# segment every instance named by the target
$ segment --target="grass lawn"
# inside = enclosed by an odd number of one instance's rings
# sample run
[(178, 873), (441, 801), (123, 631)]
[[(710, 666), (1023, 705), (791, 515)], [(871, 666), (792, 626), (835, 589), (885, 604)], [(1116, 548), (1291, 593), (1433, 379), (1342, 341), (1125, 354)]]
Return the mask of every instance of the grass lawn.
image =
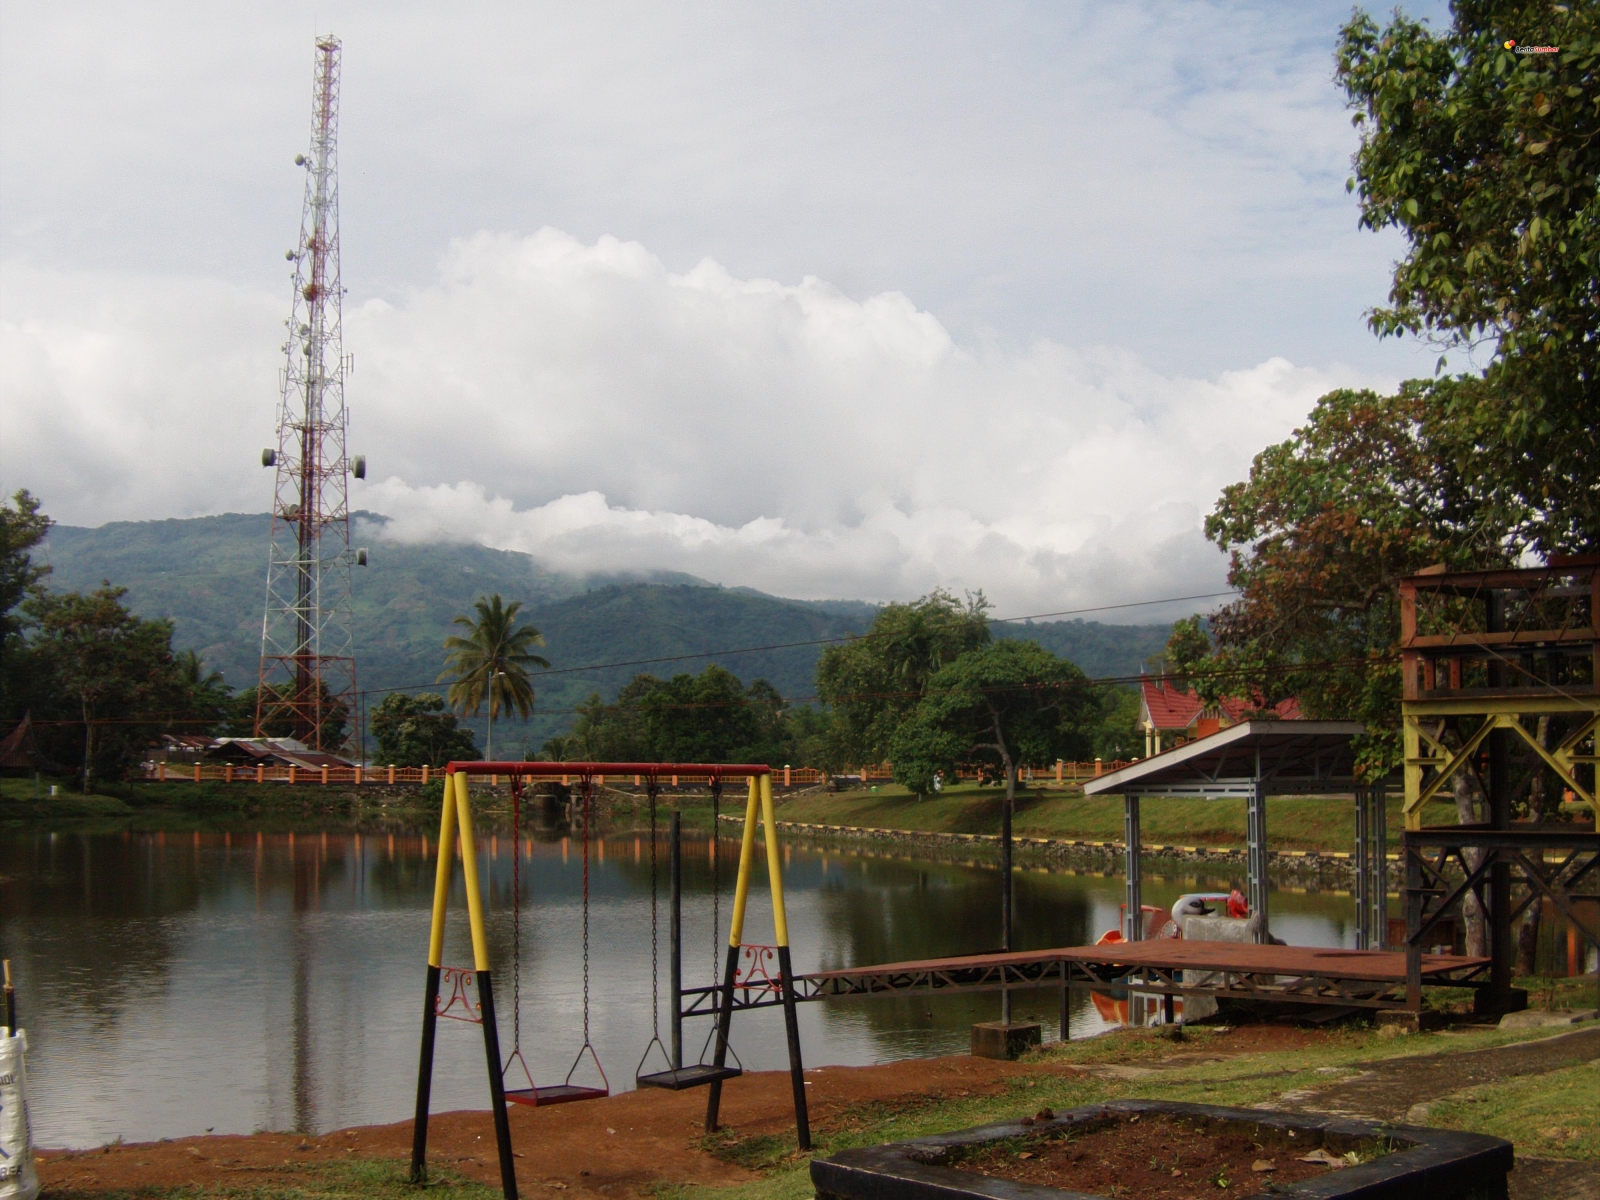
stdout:
[(1600, 1160), (1600, 1062), (1592, 1062), (1539, 1076), (1520, 1077), (1457, 1093), (1427, 1106), (1426, 1124), (1473, 1131), (1514, 1140), (1518, 1153), (1536, 1157)]
[[(959, 833), (999, 833), (1002, 815), (1003, 789), (962, 783), (935, 797), (920, 800), (896, 785), (880, 786), (878, 790), (806, 795), (783, 802), (778, 815), (784, 821)], [(1076, 790), (1043, 789), (1019, 794), (1013, 828), (1017, 836), (1119, 842), (1123, 832), (1123, 803), (1120, 797), (1086, 797)], [(1201, 800), (1148, 797), (1141, 802), (1142, 837), (1147, 845), (1243, 846), (1245, 842), (1245, 802), (1241, 799)], [(1275, 797), (1268, 800), (1268, 829), (1274, 849), (1350, 851), (1354, 842), (1354, 810), (1350, 800), (1309, 797)], [(1398, 848), (1402, 821), (1400, 796), (1391, 795), (1388, 802), (1389, 843)], [(1425, 820), (1454, 823), (1454, 805), (1432, 804), (1425, 811)]]

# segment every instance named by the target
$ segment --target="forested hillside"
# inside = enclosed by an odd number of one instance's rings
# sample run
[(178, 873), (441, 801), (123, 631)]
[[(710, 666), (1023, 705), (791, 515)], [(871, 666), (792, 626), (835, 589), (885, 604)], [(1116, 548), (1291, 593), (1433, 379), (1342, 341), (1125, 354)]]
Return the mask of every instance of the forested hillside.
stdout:
[[(717, 661), (743, 679), (766, 678), (786, 696), (810, 697), (819, 643), (868, 628), (878, 607), (861, 601), (788, 601), (748, 589), (716, 587), (686, 576), (623, 579), (567, 576), (546, 571), (528, 555), (461, 543), (401, 544), (380, 539), (382, 517), (365, 519), (370, 565), (354, 570), (356, 656), (363, 689), (383, 689), (433, 683), (442, 665), (441, 643), (451, 620), (485, 592), (523, 600), (534, 624), (545, 634), (553, 672), (538, 681), (540, 717), (506, 731), (508, 748), (524, 741), (530, 749), (571, 725), (571, 708), (595, 691), (608, 699), (640, 670), (666, 677)], [(130, 606), (142, 616), (172, 619), (175, 647), (195, 649), (237, 689), (254, 684), (259, 650), (268, 523), (265, 514), (230, 514), (196, 519), (115, 523), (93, 529), (57, 525), (46, 544), (52, 589), (90, 589), (105, 579), (128, 589)], [(1164, 644), (1169, 628), (1072, 621), (994, 626), (996, 637), (1026, 637), (1075, 662), (1089, 675), (1127, 675)], [(638, 661), (765, 645), (787, 648), (643, 665)], [(570, 669), (610, 663), (627, 664), (596, 670)]]

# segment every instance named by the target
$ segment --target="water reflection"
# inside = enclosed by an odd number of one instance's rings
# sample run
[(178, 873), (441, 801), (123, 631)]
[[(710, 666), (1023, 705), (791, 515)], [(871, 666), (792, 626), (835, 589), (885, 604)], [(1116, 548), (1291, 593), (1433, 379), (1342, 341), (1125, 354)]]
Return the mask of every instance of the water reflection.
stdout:
[[(0, 940), (20, 983), (19, 1005), (30, 1036), (33, 1119), (40, 1144), (57, 1146), (260, 1129), (321, 1130), (407, 1118), (412, 1097), (436, 845), (426, 835), (326, 833), (42, 834), (0, 838)], [(785, 847), (786, 889), (797, 970), (986, 951), (998, 945), (998, 874), (989, 864), (918, 860), (794, 844)], [(557, 833), (520, 846), (522, 1049), (536, 1079), (560, 1079), (582, 1040), (581, 842)], [(591, 869), (591, 1027), (614, 1088), (626, 1087), (651, 1035), (650, 839), (627, 833), (596, 842)], [(971, 1022), (997, 1016), (998, 998), (979, 994), (812, 1003), (801, 1007), (801, 1038), (809, 1064), (859, 1063), (966, 1049)], [(1025, 869), (1018, 871), (1016, 943), (1022, 949), (1088, 942), (1116, 924), (1122, 888), (1119, 876)], [(702, 833), (685, 841), (685, 983), (711, 982), (718, 940), (726, 935), (738, 842), (720, 842), (722, 886), (714, 935), (710, 839)], [(480, 846), (502, 1033), (509, 1054), (514, 1016), (510, 966), (516, 937), (511, 839), (492, 834)], [(441, 1022), (434, 1089), (435, 1110), (484, 1106), (487, 1096), (477, 1027)], [(1296, 943), (1352, 945), (1348, 895), (1279, 891), (1274, 898), (1275, 928)], [(735, 1020), (733, 1046), (747, 1067), (766, 1070), (786, 1063), (780, 1011), (767, 1009)], [(1158, 905), (1228, 879), (1192, 876), (1147, 879), (1146, 898)], [(445, 961), (471, 962), (458, 872)], [(1019, 994), (1015, 1011), (1056, 1030), (1058, 996), (1047, 991)], [(771, 940), (770, 903), (760, 880), (752, 892), (745, 940)], [(1071, 1016), (1076, 1037), (1103, 1027), (1088, 1000), (1079, 996)], [(659, 860), (662, 971), (666, 964), (666, 853)], [(708, 1024), (698, 1020), (685, 1027), (685, 1059), (695, 1058)]]

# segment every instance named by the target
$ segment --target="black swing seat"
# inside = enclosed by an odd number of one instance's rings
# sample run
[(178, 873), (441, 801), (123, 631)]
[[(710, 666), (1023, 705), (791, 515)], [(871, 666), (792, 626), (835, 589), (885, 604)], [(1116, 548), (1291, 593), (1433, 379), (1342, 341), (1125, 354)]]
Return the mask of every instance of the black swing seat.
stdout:
[(678, 1068), (636, 1076), (636, 1085), (641, 1088), (657, 1088), (675, 1091), (689, 1089), (741, 1076), (743, 1068), (732, 1066), (717, 1066), (713, 1064), (696, 1064)]
[(507, 1090), (504, 1094), (506, 1102), (528, 1105), (534, 1107), (599, 1099), (609, 1096), (609, 1088), (604, 1088), (564, 1084), (523, 1089)]

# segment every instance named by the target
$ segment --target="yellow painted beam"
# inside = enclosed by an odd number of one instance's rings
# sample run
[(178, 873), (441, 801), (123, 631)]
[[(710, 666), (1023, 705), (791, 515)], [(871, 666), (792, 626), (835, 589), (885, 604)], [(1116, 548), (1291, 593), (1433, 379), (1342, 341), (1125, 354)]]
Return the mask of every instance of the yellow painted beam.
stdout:
[(769, 877), (777, 946), (784, 947), (789, 945), (782, 881), (781, 860), (770, 775), (760, 776), (760, 799), (765, 832)]
[(456, 802), (448, 787), (443, 799), (428, 959), (430, 967), (441, 967), (448, 899), (451, 879), (451, 865), (456, 818)]
[(475, 971), (488, 971), (490, 966), (482, 899), (479, 883), (468, 788), (468, 776), (458, 771), (450, 777), (454, 781), (457, 813), (461, 842), (464, 884), (467, 897)]
[(754, 855), (754, 841), (758, 816), (759, 790), (757, 779), (753, 777), (749, 781), (749, 790), (733, 910), (729, 934), (729, 946), (737, 948), (742, 944), (742, 933)]

